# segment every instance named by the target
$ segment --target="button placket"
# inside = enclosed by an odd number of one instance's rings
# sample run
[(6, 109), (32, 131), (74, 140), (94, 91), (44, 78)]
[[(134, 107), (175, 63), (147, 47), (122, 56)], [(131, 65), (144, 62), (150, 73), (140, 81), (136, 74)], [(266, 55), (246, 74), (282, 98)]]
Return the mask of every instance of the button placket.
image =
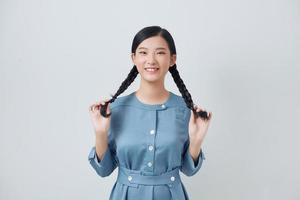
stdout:
[(147, 139), (147, 143), (145, 147), (147, 151), (147, 153), (144, 159), (145, 159), (145, 170), (149, 172), (153, 172), (154, 168), (155, 158), (154, 159), (155, 147), (155, 141), (157, 130), (156, 131), (157, 117), (157, 110), (154, 110), (152, 113), (151, 120), (149, 121), (149, 125), (151, 125), (147, 128), (149, 128), (147, 132), (148, 132), (146, 137)]

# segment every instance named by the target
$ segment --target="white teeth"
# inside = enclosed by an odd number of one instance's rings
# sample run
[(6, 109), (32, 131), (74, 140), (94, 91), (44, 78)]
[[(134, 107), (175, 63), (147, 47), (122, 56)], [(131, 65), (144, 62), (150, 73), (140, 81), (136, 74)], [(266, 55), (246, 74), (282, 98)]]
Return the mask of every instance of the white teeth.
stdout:
[(150, 72), (156, 71), (159, 69), (157, 68), (146, 68), (145, 67), (146, 71), (152, 71)]

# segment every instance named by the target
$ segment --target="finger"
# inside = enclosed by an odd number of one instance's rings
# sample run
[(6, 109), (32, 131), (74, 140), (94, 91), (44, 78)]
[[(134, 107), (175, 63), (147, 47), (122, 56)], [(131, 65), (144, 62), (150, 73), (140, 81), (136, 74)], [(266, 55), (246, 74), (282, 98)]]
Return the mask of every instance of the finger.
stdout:
[(210, 120), (212, 116), (212, 112), (209, 112), (209, 120)]
[(207, 118), (206, 116), (205, 120), (209, 120), (210, 119), (210, 115), (211, 113), (207, 111), (205, 111), (207, 114)]
[(206, 110), (198, 106), (197, 110), (195, 111), (198, 112), (206, 112), (207, 114), (207, 118), (204, 118), (204, 120), (209, 120), (210, 118), (210, 113)]
[(102, 100), (101, 103), (101, 105), (105, 105), (105, 102), (107, 102), (107, 100)]
[(201, 110), (199, 106), (195, 104), (194, 107), (194, 109), (197, 111), (195, 112), (199, 112)]
[(201, 112), (199, 111), (205, 112), (205, 110), (200, 108), (197, 108), (197, 112)]
[(105, 102), (109, 100), (109, 98), (106, 98), (102, 100), (96, 102), (90, 106), (89, 107), (89, 111), (93, 111), (98, 107), (100, 107), (100, 105), (105, 105)]
[(207, 112), (208, 114), (208, 111), (202, 107), (198, 106), (198, 111)]
[[(202, 109), (201, 108), (199, 105), (195, 104), (194, 106), (195, 110), (197, 113), (201, 111), (205, 111)], [(196, 121), (196, 116), (195, 119)]]
[(92, 108), (92, 111), (95, 111), (97, 104), (94, 104)]
[(110, 100), (109, 98), (105, 98), (99, 101), (102, 103), (103, 102), (106, 102)]
[(202, 106), (200, 106), (196, 104), (195, 103), (194, 108), (198, 111), (196, 112), (201, 111), (205, 111)]
[(205, 111), (205, 109), (203, 107), (199, 106), (198, 105), (198, 109), (201, 111)]
[(103, 107), (105, 104), (106, 103), (108, 102), (105, 112), (108, 114), (110, 114), (110, 104), (109, 100), (111, 100), (107, 98), (102, 100), (101, 99), (99, 106), (99, 107)]
[(93, 110), (93, 106), (92, 104), (89, 108), (89, 111), (92, 112)]
[(209, 123), (210, 117), (211, 119), (211, 115), (208, 111), (207, 113), (207, 117), (203, 119), (205, 120), (205, 121)]
[(97, 110), (98, 111), (100, 107), (100, 102), (99, 104), (97, 103), (93, 105), (93, 111)]
[(190, 122), (195, 122), (196, 118), (194, 113), (192, 109), (190, 112), (191, 112), (190, 117)]
[(107, 114), (110, 114), (111, 112), (110, 107), (110, 103), (108, 103), (107, 108)]

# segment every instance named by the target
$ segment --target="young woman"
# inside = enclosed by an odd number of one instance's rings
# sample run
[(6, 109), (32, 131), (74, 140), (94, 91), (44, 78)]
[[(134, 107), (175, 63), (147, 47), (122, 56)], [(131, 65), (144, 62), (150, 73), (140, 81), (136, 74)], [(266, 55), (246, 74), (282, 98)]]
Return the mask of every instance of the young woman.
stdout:
[[(151, 26), (144, 28), (137, 33), (133, 40), (131, 52), (134, 65), (127, 77), (122, 83), (115, 95), (111, 99), (107, 99), (97, 102), (89, 107), (90, 114), (96, 137), (95, 146), (91, 149), (88, 159), (99, 176), (104, 177), (110, 175), (118, 166), (118, 177), (111, 191), (110, 200), (189, 200), (186, 189), (181, 181), (179, 171), (188, 176), (194, 175), (200, 168), (205, 157), (201, 147), (213, 114), (194, 104), (191, 96), (179, 75), (176, 64), (176, 48), (172, 37), (168, 31), (158, 26)], [(169, 70), (182, 96), (177, 95), (165, 89), (164, 84), (165, 76)], [(139, 89), (125, 96), (117, 97), (125, 91), (134, 80), (139, 73), (141, 80)]]

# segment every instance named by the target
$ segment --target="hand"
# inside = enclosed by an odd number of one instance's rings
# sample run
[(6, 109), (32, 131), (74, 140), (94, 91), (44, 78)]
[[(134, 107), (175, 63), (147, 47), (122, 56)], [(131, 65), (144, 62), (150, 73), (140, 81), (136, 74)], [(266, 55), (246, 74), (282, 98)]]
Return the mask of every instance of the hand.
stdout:
[[(193, 144), (201, 145), (207, 132), (211, 120), (212, 114), (212, 112), (207, 112), (208, 114), (208, 119), (203, 119), (200, 117), (198, 117), (196, 118), (193, 111), (191, 109), (191, 114), (189, 122), (189, 132), (190, 142)], [(206, 111), (200, 107), (196, 105), (195, 104), (196, 112), (202, 111)]]
[[(110, 118), (112, 117), (105, 118), (107, 117), (103, 117), (100, 113), (100, 109), (102, 105), (103, 106), (105, 101), (107, 101), (110, 99), (104, 99), (104, 100), (97, 102), (89, 107), (89, 111), (91, 119), (94, 129), (96, 133), (107, 133), (110, 125)], [(110, 104), (109, 102), (107, 108), (106, 113), (110, 114), (108, 113), (112, 112), (110, 110)]]

